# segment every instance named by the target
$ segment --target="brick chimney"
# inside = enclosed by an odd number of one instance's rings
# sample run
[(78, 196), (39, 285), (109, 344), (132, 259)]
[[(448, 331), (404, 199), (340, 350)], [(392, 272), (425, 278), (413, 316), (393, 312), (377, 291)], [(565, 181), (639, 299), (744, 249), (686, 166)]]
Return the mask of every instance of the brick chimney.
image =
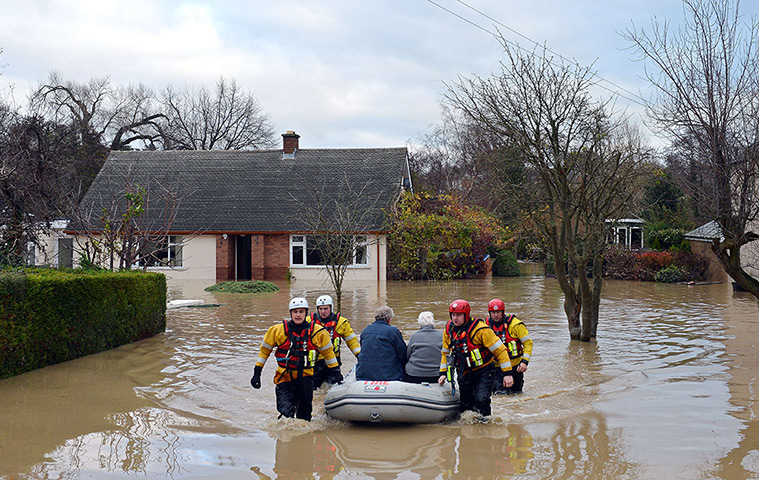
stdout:
[(287, 155), (293, 158), (299, 147), (299, 138), (300, 136), (293, 131), (288, 131), (282, 135), (283, 139), (283, 156)]

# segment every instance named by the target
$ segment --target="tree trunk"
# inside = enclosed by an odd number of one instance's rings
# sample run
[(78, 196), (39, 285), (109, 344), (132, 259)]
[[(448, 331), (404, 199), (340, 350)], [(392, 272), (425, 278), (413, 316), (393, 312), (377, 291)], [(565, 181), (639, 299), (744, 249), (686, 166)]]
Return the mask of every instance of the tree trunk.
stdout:
[(600, 303), (603, 278), (603, 273), (602, 269), (603, 265), (603, 258), (600, 252), (594, 256), (593, 265), (593, 288), (592, 297), (593, 295), (592, 311), (591, 338), (596, 338), (599, 318)]
[(582, 261), (577, 264), (578, 274), (578, 280), (581, 308), (581, 330), (579, 338), (580, 341), (589, 342), (591, 337), (591, 332), (593, 320), (593, 294), (590, 283), (587, 276), (587, 261)]
[(559, 256), (554, 253), (554, 266), (558, 282), (564, 295), (564, 310), (567, 317), (570, 336), (572, 340), (580, 339), (581, 333), (581, 323), (580, 316), (582, 307), (579, 298), (572, 282), (570, 281), (565, 262), (563, 260), (563, 255)]
[(741, 287), (759, 299), (759, 281), (748, 274), (741, 268), (740, 244), (733, 239), (726, 239), (720, 242), (715, 240), (712, 245), (712, 250), (720, 261), (727, 274)]

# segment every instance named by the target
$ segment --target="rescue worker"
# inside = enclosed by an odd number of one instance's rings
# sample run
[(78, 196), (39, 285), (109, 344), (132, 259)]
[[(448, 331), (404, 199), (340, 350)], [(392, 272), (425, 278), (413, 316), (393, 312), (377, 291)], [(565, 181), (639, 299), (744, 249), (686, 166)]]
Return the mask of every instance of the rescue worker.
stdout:
[(296, 297), (289, 302), (290, 319), (269, 328), (264, 337), (250, 383), (255, 390), (261, 387), (261, 370), (273, 350), (278, 364), (274, 378), (277, 409), (281, 416), (311, 421), (313, 393), (313, 368), (316, 363), (317, 353), (321, 353), (329, 370), (328, 377), (332, 383), (339, 383), (342, 379), (327, 330), (322, 326), (307, 320), (309, 307), (306, 298)]
[(471, 308), (467, 301), (458, 299), (449, 306), (450, 320), (444, 330), (442, 354), (438, 384), (443, 385), (446, 380), (452, 381), (454, 368), (458, 377), (460, 397), (460, 411), (472, 410), (483, 416), (489, 416), (491, 412), (491, 400), (494, 372), (493, 364), (494, 360), (503, 373), (502, 383), (504, 387), (510, 387), (514, 382), (510, 374), (511, 366), (506, 347), (484, 320), (470, 318)]
[(522, 393), (524, 381), (524, 373), (527, 369), (531, 356), (533, 344), (526, 327), (523, 322), (512, 314), (505, 315), (505, 303), (499, 299), (492, 299), (488, 305), (489, 318), (487, 323), (499, 337), (507, 348), (511, 366), (510, 374), (514, 381), (511, 387), (505, 388), (501, 385), (499, 375), (494, 380), (494, 393), (498, 394), (503, 393), (513, 394)]
[[(333, 350), (338, 363), (338, 370), (342, 364), (340, 354), (341, 340), (344, 340), (356, 358), (360, 352), (360, 343), (347, 318), (341, 316), (339, 312), (333, 313), (333, 300), (331, 296), (327, 295), (322, 295), (317, 298), (316, 302), (317, 312), (311, 314), (311, 321), (319, 323), (327, 330), (331, 337)], [(315, 389), (319, 388), (326, 380), (330, 370), (327, 366), (323, 356), (319, 354), (314, 371), (313, 380)]]

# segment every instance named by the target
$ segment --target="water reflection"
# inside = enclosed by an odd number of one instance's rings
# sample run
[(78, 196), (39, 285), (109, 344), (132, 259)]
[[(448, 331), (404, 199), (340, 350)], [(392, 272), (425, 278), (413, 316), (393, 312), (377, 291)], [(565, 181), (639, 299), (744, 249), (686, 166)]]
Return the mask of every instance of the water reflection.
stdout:
[(261, 478), (365, 478), (384, 479), (407, 478), (412, 474), (419, 478), (459, 478), (471, 476), (487, 478), (505, 478), (528, 472), (528, 463), (533, 457), (533, 440), (525, 428), (519, 425), (489, 425), (410, 426), (352, 426), (276, 439), (275, 465), (269, 475), (265, 466), (255, 466), (250, 469)]

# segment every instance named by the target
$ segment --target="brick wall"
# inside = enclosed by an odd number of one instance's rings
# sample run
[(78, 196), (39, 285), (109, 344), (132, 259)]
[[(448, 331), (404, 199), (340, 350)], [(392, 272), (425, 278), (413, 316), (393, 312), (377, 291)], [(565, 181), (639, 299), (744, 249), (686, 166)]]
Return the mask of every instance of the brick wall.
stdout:
[(231, 237), (225, 240), (222, 235), (216, 235), (216, 281), (219, 282), (233, 280), (235, 276), (235, 247)]
[(251, 274), (252, 280), (265, 280), (265, 249), (266, 235), (251, 235)]
[(709, 259), (708, 281), (714, 281), (727, 282), (729, 278), (727, 274), (722, 267), (719, 260), (711, 249), (711, 245), (709, 242), (697, 241), (690, 241), (691, 245), (691, 249), (693, 253), (697, 253), (704, 256)]
[[(281, 234), (277, 235), (251, 235), (251, 276), (253, 280), (283, 280), (286, 276), (289, 266), (289, 234)], [(235, 280), (235, 237), (231, 235), (226, 240), (220, 235), (216, 235), (216, 282)]]
[(289, 234), (281, 234), (279, 235), (265, 235), (264, 250), (264, 278), (267, 280), (280, 280), (284, 279), (289, 268)]

